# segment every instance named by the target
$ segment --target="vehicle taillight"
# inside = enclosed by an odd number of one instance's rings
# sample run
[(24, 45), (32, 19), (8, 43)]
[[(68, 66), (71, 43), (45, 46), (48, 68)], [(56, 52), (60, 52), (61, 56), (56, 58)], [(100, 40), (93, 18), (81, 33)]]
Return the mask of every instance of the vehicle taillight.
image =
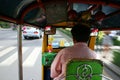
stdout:
[(23, 31), (23, 33), (28, 33), (25, 31)]
[(35, 30), (34, 34), (38, 34), (37, 30), (36, 32)]
[(25, 28), (27, 27), (23, 27), (23, 30), (27, 29)]

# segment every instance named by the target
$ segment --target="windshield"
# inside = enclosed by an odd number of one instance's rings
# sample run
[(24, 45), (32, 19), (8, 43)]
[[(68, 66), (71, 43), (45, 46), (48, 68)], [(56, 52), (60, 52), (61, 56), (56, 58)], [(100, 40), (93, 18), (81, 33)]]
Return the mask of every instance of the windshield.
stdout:
[[(70, 28), (62, 29), (60, 28), (59, 30), (58, 28), (55, 35), (48, 35), (48, 45), (52, 45), (53, 48), (58, 48), (72, 46), (73, 44), (73, 42), (71, 38), (70, 39), (71, 35), (70, 31), (71, 29)], [(69, 35), (68, 36), (68, 34), (69, 34)]]

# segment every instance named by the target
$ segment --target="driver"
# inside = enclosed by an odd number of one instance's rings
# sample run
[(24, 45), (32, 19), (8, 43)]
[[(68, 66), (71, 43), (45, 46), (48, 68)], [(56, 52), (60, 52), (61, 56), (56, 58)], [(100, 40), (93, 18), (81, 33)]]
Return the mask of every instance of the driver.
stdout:
[(65, 48), (60, 51), (59, 51), (52, 64), (51, 65), (51, 78), (53, 78), (53, 80), (62, 80), (64, 78), (66, 70), (66, 66), (69, 60), (74, 58), (87, 59), (95, 59), (97, 58), (96, 53), (87, 46), (87, 42), (88, 42), (91, 31), (90, 28), (85, 25), (81, 24), (78, 24), (74, 26), (71, 31), (73, 39), (74, 45), (74, 46), (69, 47)]

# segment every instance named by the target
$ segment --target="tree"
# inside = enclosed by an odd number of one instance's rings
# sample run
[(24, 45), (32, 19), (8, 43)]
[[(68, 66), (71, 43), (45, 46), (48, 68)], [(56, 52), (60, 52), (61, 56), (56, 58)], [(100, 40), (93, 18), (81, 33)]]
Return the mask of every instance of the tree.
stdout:
[(10, 23), (6, 22), (0, 21), (0, 27), (3, 28), (10, 28)]

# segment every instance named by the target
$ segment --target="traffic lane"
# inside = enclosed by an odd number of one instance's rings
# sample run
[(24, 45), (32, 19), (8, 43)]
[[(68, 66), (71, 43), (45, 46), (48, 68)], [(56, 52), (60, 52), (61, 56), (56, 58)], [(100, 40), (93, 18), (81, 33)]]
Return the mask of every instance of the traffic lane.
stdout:
[[(0, 38), (0, 46), (17, 46), (18, 43), (17, 42), (18, 37), (17, 36), (17, 30), (12, 31), (14, 30), (0, 30), (0, 35), (1, 33)], [(22, 34), (22, 45), (25, 46), (38, 46), (42, 45), (42, 38), (38, 39), (32, 38), (25, 40)], [(38, 45), (38, 43), (39, 43), (39, 44)]]
[[(0, 33), (4, 34), (2, 35), (0, 35), (1, 39), (0, 40), (0, 52), (3, 54), (0, 54), (3, 57), (1, 58), (0, 59), (0, 79), (3, 80), (18, 80), (18, 59), (17, 42), (17, 32), (15, 31), (7, 31), (9, 32), (8, 34), (6, 30), (5, 30), (1, 32)], [(42, 75), (41, 66), (42, 68), (41, 58), (42, 38), (40, 39), (24, 40), (22, 37), (22, 41), (23, 45), (22, 47), (23, 51), (22, 49), (23, 55), (23, 75), (24, 80), (42, 80), (41, 77), (42, 79)], [(7, 78), (6, 76), (7, 74)]]
[[(117, 75), (111, 70), (105, 66), (104, 67), (103, 75), (105, 75), (107, 77), (112, 79), (113, 80), (120, 80), (120, 76)], [(108, 75), (108, 73), (109, 73), (109, 74)], [(107, 80), (107, 79), (106, 78), (106, 80)]]

